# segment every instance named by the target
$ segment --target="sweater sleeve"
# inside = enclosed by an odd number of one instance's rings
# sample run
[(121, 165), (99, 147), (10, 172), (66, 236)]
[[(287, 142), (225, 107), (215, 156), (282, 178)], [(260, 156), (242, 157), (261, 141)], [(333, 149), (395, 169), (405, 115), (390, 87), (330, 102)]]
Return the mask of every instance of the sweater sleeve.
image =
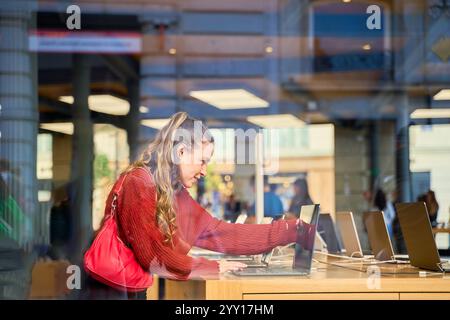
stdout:
[(178, 252), (170, 246), (163, 242), (164, 238), (156, 223), (156, 188), (149, 174), (139, 170), (134, 170), (125, 178), (122, 191), (118, 199), (118, 219), (124, 240), (129, 244), (133, 251), (138, 262), (144, 270), (149, 270), (149, 272), (159, 274), (160, 276), (182, 280), (190, 278), (200, 277), (204, 275), (213, 275), (218, 274), (219, 268), (217, 261), (212, 261), (202, 258), (194, 258)]
[(240, 224), (228, 223), (218, 219), (214, 218), (194, 200), (191, 198), (189, 205), (196, 209), (191, 211), (196, 215), (197, 220), (202, 222), (199, 224), (204, 226), (194, 243), (195, 246), (215, 251), (231, 254), (258, 254), (266, 252), (279, 245), (285, 245), (296, 241), (297, 233), (297, 226), (295, 220), (281, 220), (275, 221), (270, 224)]

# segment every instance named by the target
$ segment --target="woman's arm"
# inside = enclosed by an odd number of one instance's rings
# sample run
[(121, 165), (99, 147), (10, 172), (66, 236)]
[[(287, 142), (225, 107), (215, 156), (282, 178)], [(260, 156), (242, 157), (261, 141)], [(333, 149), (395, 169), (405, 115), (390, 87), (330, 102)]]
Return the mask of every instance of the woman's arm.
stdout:
[(284, 245), (295, 242), (297, 233), (296, 228), (296, 221), (292, 220), (288, 221), (282, 220), (275, 221), (270, 224), (234, 224), (225, 222), (211, 217), (211, 220), (206, 230), (200, 234), (199, 238), (195, 241), (195, 246), (215, 251), (231, 254), (258, 254), (266, 252), (279, 245)]
[(148, 174), (142, 170), (135, 170), (126, 177), (121, 194), (118, 200), (118, 218), (124, 239), (131, 247), (137, 260), (144, 269), (162, 276), (179, 279), (186, 279), (209, 274), (218, 274), (219, 270), (219, 264), (215, 261), (210, 261), (203, 258), (193, 258), (178, 252), (172, 246), (164, 244), (163, 236), (156, 224), (156, 189), (152, 180)]
[(297, 233), (297, 224), (296, 220), (287, 221), (283, 220), (274, 221), (272, 224), (239, 224), (227, 223), (221, 220), (214, 218), (208, 213), (193, 199), (186, 193), (183, 197), (183, 204), (191, 207), (190, 213), (194, 215), (191, 219), (195, 219), (197, 226), (203, 226), (194, 241), (194, 245), (203, 248), (215, 251), (231, 254), (257, 254), (266, 252), (279, 245), (285, 245), (296, 241)]

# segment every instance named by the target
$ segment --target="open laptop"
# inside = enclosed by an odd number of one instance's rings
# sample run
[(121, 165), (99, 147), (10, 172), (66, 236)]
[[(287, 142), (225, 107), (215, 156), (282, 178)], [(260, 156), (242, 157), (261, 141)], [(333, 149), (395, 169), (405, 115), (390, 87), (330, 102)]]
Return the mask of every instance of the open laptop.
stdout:
[(410, 260), (411, 265), (423, 269), (444, 272), (450, 272), (450, 264), (446, 261), (441, 260), (432, 231), (432, 229), (428, 213), (426, 206), (424, 202), (417, 202), (413, 203), (400, 203), (395, 205), (402, 232)]
[(401, 262), (408, 262), (409, 258), (402, 255), (395, 255), (393, 249), (392, 244), (385, 221), (383, 211), (373, 211), (371, 212), (364, 212), (363, 216), (363, 220), (367, 231), (369, 243), (372, 250), (373, 255), (376, 260), (384, 261)]
[(316, 232), (315, 243), (314, 247), (315, 251), (326, 252), (328, 252), (327, 248), (327, 244), (326, 243), (322, 237), (319, 233), (320, 232)]
[[(244, 262), (247, 266), (248, 267), (252, 268), (257, 267), (267, 267), (269, 264), (276, 248), (275, 248), (270, 251), (266, 253), (262, 254), (260, 260), (257, 259), (260, 255), (258, 255), (254, 256), (255, 260), (246, 261)], [(327, 251), (327, 247), (326, 243), (320, 234), (317, 231), (316, 235), (314, 247), (315, 250), (323, 251)], [(261, 224), (269, 224), (273, 221), (273, 217), (265, 217), (261, 220)], [(228, 259), (226, 260), (233, 261), (242, 261), (242, 259)]]
[[(199, 248), (193, 248), (190, 252), (191, 255), (195, 257), (204, 257), (210, 260), (227, 260), (238, 261), (248, 263), (252, 263), (255, 257), (248, 255), (236, 255), (226, 254), (218, 252), (207, 250)], [(248, 216), (244, 213), (241, 213), (236, 219), (234, 223), (240, 224), (244, 224)]]
[[(291, 267), (269, 266), (265, 268), (249, 268), (237, 271), (233, 271), (232, 273), (239, 276), (283, 276), (306, 275), (310, 273), (314, 248), (315, 239), (309, 239), (306, 241), (312, 245), (308, 248), (306, 248), (301, 244), (297, 242), (295, 245), (295, 249), (293, 263)], [(302, 205), (300, 217), (304, 213), (303, 217), (310, 217), (309, 221), (302, 217), (302, 220), (314, 226), (317, 231), (319, 215), (319, 204), (303, 206)], [(300, 227), (297, 231), (300, 235), (303, 231)], [(315, 237), (316, 232), (311, 233), (311, 237)]]
[(249, 262), (253, 260), (253, 257), (248, 255), (235, 255), (227, 254), (196, 247), (192, 247), (190, 251), (189, 250), (189, 255), (195, 257), (202, 257), (206, 258), (210, 260), (228, 260), (239, 261), (245, 263)]
[[(275, 248), (261, 255), (256, 255), (244, 256), (250, 258), (245, 260), (242, 256), (227, 256), (224, 258), (228, 261), (237, 261), (245, 263), (248, 267), (252, 268), (257, 267), (267, 267), (273, 255)], [(261, 224), (269, 224), (273, 221), (273, 217), (263, 217), (260, 223)]]
[(332, 218), (329, 213), (321, 213), (319, 217), (318, 228), (318, 233), (326, 243), (326, 248), (329, 253), (337, 254), (341, 253), (341, 246), (339, 242), (335, 226)]
[(356, 258), (360, 258), (364, 257), (357, 231), (355, 222), (353, 217), (353, 213), (349, 211), (345, 211), (341, 212), (336, 212), (336, 220), (342, 239), (343, 245), (345, 249), (345, 255)]
[[(261, 255), (231, 255), (223, 254), (219, 253), (214, 255), (209, 255), (207, 258), (211, 260), (218, 260), (237, 261), (245, 263), (249, 267), (267, 267), (272, 257), (274, 249), (273, 249), (268, 252)], [(244, 223), (247, 217), (247, 214), (241, 214), (237, 219), (235, 223)], [(265, 217), (261, 220), (261, 224), (269, 224), (273, 221), (273, 217)], [(257, 256), (261, 257), (261, 259), (256, 259)]]
[[(327, 249), (327, 245), (320, 233), (318, 231), (316, 232), (314, 248), (317, 251), (328, 251)], [(301, 210), (299, 217), (301, 219), (306, 222), (311, 221), (313, 213), (312, 211), (308, 210)], [(319, 215), (319, 221), (320, 219), (320, 213)]]

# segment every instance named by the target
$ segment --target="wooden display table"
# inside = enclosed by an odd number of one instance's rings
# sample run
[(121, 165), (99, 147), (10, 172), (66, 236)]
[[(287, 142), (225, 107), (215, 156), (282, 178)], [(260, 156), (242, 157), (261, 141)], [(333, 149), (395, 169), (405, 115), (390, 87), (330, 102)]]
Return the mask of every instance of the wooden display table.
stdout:
[(432, 230), (434, 234), (439, 233), (450, 233), (450, 227), (445, 227), (447, 228), (433, 228)]
[[(317, 253), (313, 265), (313, 270), (309, 276), (276, 276), (240, 277), (229, 274), (222, 275), (217, 279), (212, 279), (181, 281), (166, 280), (165, 293), (165, 299), (217, 299), (221, 300), (234, 299), (238, 300), (259, 299), (269, 300), (284, 299), (361, 299), (366, 300), (386, 299), (390, 300), (419, 299), (443, 299), (450, 300), (450, 275), (430, 273), (424, 277), (419, 275), (419, 269), (402, 265), (377, 265), (382, 276), (378, 277), (372, 273), (366, 273), (367, 265), (354, 263), (343, 267), (341, 259), (330, 257)], [(337, 263), (342, 266), (334, 265)], [(373, 272), (373, 266), (370, 267)]]

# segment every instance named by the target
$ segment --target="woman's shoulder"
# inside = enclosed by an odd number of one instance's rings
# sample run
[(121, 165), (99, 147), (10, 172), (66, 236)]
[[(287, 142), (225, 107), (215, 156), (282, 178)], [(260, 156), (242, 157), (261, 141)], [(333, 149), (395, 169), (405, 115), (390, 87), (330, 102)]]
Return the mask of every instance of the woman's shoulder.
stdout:
[(126, 176), (126, 182), (131, 183), (135, 183), (149, 185), (154, 185), (154, 180), (153, 176), (151, 172), (148, 168), (144, 167), (134, 167), (125, 172)]
[(147, 168), (141, 167), (135, 167), (126, 171), (121, 175), (125, 175), (123, 182), (122, 190), (122, 197), (129, 199), (139, 199), (143, 200), (147, 199), (152, 199), (156, 198), (156, 189), (152, 174)]

